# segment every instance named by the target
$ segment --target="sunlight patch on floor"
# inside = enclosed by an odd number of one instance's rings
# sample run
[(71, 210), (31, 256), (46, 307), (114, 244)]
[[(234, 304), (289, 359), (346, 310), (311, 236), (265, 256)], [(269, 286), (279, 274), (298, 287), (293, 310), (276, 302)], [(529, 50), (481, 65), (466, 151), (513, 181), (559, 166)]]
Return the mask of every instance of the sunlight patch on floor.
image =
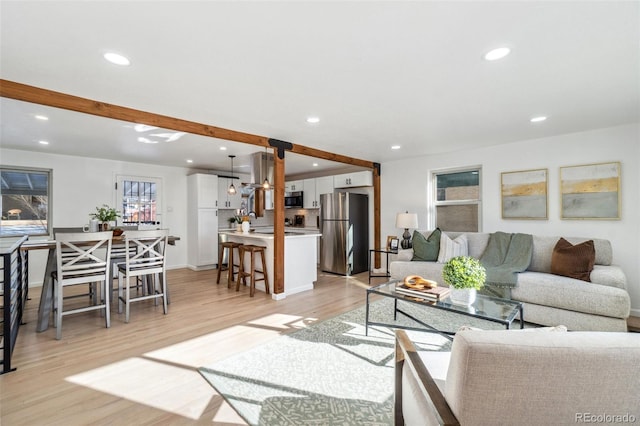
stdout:
[(230, 327), (157, 350), (145, 354), (146, 357), (194, 368), (200, 367), (244, 351), (282, 335), (280, 331), (242, 325)]
[[(212, 397), (217, 394), (214, 390), (201, 376), (197, 371), (173, 366), (141, 358), (130, 358), (125, 360), (69, 377), (65, 379), (66, 381), (165, 411), (195, 420), (199, 419), (207, 407)], [(169, 382), (172, 392), (167, 392), (166, 387)]]
[(258, 325), (268, 327), (287, 330), (286, 329), (296, 328), (294, 329), (304, 328), (318, 320), (315, 318), (304, 318), (299, 316), (284, 314), (271, 314), (255, 320), (249, 321), (248, 324)]

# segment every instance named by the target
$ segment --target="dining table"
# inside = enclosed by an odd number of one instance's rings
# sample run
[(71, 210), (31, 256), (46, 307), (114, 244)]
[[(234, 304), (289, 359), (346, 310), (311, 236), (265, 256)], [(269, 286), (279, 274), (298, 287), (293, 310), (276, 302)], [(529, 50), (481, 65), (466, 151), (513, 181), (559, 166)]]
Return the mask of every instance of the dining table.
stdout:
[[(21, 249), (26, 251), (37, 250), (48, 250), (46, 266), (42, 284), (40, 301), (38, 311), (38, 318), (36, 328), (36, 332), (42, 332), (47, 330), (49, 326), (49, 318), (53, 307), (52, 274), (56, 269), (56, 239), (49, 239), (47, 240), (27, 240), (22, 244)], [(120, 235), (114, 235), (112, 238), (112, 244), (124, 244), (125, 238), (124, 234)], [(174, 245), (181, 238), (169, 235), (167, 241), (169, 245)], [(61, 229), (57, 232), (83, 232), (82, 228), (64, 228), (64, 231)], [(166, 302), (169, 303), (168, 297)]]

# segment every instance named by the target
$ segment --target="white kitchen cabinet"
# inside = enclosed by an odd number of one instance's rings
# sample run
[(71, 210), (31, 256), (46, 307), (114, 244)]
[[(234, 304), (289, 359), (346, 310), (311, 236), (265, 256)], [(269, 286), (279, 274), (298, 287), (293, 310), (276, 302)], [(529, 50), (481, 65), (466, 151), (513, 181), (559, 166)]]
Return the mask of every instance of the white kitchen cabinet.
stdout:
[(218, 210), (216, 206), (218, 199), (218, 180), (216, 175), (196, 174), (187, 177), (187, 205), (187, 264), (191, 270), (213, 269), (216, 267), (218, 252)]
[(265, 190), (264, 193), (265, 210), (274, 210), (274, 190), (272, 189), (268, 189), (270, 190)]
[(360, 172), (356, 172), (338, 175), (334, 175), (334, 187), (337, 188), (362, 187), (369, 186), (373, 186), (373, 177), (371, 171), (362, 171)]
[(320, 177), (316, 178), (316, 196), (318, 201), (317, 206), (320, 207), (320, 202), (319, 204), (320, 195), (334, 192), (334, 180), (333, 176), (326, 176), (324, 177)]
[(304, 189), (304, 181), (302, 180), (297, 180), (295, 181), (291, 181), (285, 182), (285, 192), (292, 192), (303, 191)]
[(308, 209), (315, 208), (319, 208), (319, 202), (318, 197), (316, 193), (316, 179), (312, 178), (313, 179), (304, 179), (303, 184), (304, 189), (303, 196), (303, 208)]
[(318, 178), (306, 179), (303, 181), (304, 191), (303, 200), (305, 209), (320, 208), (320, 194), (333, 193), (334, 186), (333, 176), (327, 176)]
[(218, 194), (218, 179), (217, 175), (203, 174), (195, 174), (188, 176), (188, 195), (190, 206), (198, 208), (217, 208)]
[[(240, 209), (242, 200), (241, 195), (241, 188), (242, 176), (239, 176), (239, 179), (234, 179), (223, 177), (218, 177), (218, 209)], [(228, 188), (232, 182), (236, 189), (236, 193), (232, 195), (228, 194)]]

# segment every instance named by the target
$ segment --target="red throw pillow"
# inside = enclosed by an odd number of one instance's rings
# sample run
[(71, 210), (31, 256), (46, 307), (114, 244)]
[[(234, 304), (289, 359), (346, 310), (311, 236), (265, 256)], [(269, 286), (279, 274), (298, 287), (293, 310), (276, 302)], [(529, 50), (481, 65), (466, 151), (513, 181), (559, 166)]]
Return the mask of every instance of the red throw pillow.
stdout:
[(565, 276), (590, 282), (590, 274), (593, 269), (595, 261), (595, 249), (593, 240), (587, 241), (574, 245), (563, 238), (560, 238), (553, 250), (551, 262), (551, 271), (553, 274)]

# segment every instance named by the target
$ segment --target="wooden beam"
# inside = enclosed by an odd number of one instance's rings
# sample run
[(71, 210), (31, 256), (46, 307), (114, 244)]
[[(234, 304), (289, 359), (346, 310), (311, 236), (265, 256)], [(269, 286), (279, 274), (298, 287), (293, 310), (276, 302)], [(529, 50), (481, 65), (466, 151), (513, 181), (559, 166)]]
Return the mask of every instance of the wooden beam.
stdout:
[(274, 176), (273, 180), (274, 194), (273, 196), (274, 204), (274, 274), (273, 293), (277, 295), (284, 292), (284, 260), (286, 254), (284, 248), (284, 231), (285, 205), (284, 201), (285, 181), (285, 161), (284, 157), (280, 158), (275, 152), (278, 148), (274, 148)]
[(299, 154), (332, 161), (373, 169), (376, 163), (370, 161), (362, 160), (329, 152), (321, 150), (300, 145), (294, 144), (291, 152)]
[(268, 146), (268, 138), (209, 125), (180, 119), (120, 106), (35, 87), (11, 81), (0, 79), (0, 96), (4, 97), (98, 116), (154, 126), (172, 130), (179, 131), (265, 147)]
[[(384, 247), (381, 240), (381, 229), (380, 231), (381, 223), (381, 203), (380, 186), (381, 182), (380, 177), (381, 169), (380, 164), (376, 163), (376, 165), (373, 169), (374, 212), (374, 248)], [(378, 269), (381, 267), (381, 252), (375, 252), (374, 257), (374, 267)]]

